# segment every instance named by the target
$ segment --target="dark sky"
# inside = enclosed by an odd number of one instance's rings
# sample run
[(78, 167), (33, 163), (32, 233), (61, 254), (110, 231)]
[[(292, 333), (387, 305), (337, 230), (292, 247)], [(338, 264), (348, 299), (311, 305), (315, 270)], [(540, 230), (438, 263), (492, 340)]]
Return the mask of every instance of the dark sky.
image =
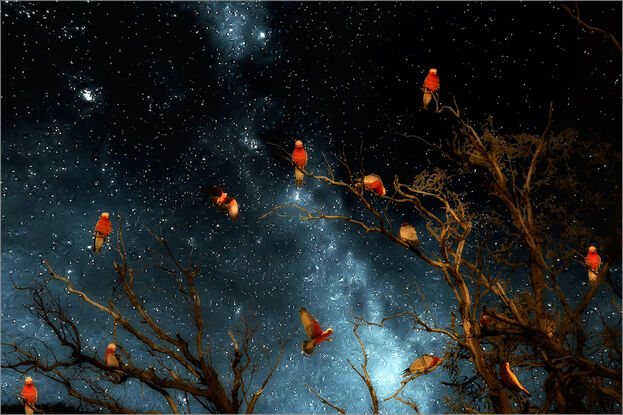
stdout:
[[(357, 361), (361, 356), (348, 319), (353, 309), (375, 319), (406, 308), (405, 288), (416, 279), (433, 307), (445, 317), (450, 293), (438, 274), (378, 236), (364, 234), (339, 222), (300, 223), (295, 217), (257, 220), (274, 206), (293, 202), (333, 214), (353, 209), (352, 200), (307, 178), (302, 189), (295, 188), (292, 168), (265, 142), (275, 142), (291, 149), (296, 138), (304, 141), (310, 157), (308, 169), (324, 174), (322, 153), (335, 153), (345, 144), (353, 157), (363, 140), (367, 166), (390, 183), (394, 173), (407, 179), (433, 163), (422, 144), (394, 135), (388, 127), (434, 139), (446, 138), (454, 126), (449, 118), (421, 110), (421, 85), (430, 67), (439, 69), (441, 102), (450, 103), (453, 95), (468, 119), (478, 124), (491, 114), (500, 131), (538, 133), (544, 128), (549, 100), (554, 102), (554, 129), (574, 128), (603, 140), (621, 144), (621, 54), (609, 41), (580, 27), (557, 3), (351, 2), (176, 3), (70, 2), (2, 3), (2, 327), (14, 336), (50, 335), (19, 307), (28, 299), (15, 293), (7, 276), (24, 283), (43, 274), (42, 256), (77, 286), (102, 299), (112, 292), (114, 252), (107, 246), (99, 256), (91, 253), (92, 230), (101, 211), (109, 211), (115, 227), (121, 212), (127, 247), (146, 287), (161, 287), (164, 292), (149, 294), (160, 319), (184, 330), (188, 317), (173, 310), (172, 288), (161, 275), (148, 270), (153, 243), (146, 228), (158, 230), (172, 238), (179, 255), (193, 247), (195, 260), (203, 264), (201, 287), (210, 328), (216, 343), (230, 348), (226, 332), (247, 309), (254, 308), (260, 317), (262, 340), (270, 340), (272, 329), (291, 333), (300, 328), (296, 308), (303, 306), (334, 331), (335, 342), (322, 344), (312, 357), (300, 355), (301, 330), (291, 340), (282, 363), (258, 408), (260, 412), (326, 412), (325, 408), (304, 388), (305, 382), (335, 401), (344, 393), (348, 398), (347, 411), (367, 411), (370, 399), (346, 359)], [(388, 329), (361, 330), (372, 358), (370, 370), (381, 397), (396, 389), (401, 370), (422, 353), (443, 354), (444, 338), (413, 333), (398, 324)], [(582, 4), (582, 18), (617, 34), (621, 34), (621, 2)], [(409, 386), (422, 411), (446, 411), (437, 385), (444, 373), (437, 371)], [(241, 220), (232, 222), (197, 192), (201, 185), (222, 185), (241, 205)], [(110, 338), (110, 322), (100, 315), (84, 330), (91, 346), (103, 351)], [(39, 401), (52, 403), (65, 399), (56, 386), (40, 381)], [(11, 385), (23, 380), (3, 370), (3, 404), (14, 402)], [(405, 220), (417, 224), (407, 211), (394, 211), (390, 217), (396, 227)], [(78, 318), (90, 321), (92, 312), (74, 303)], [(137, 410), (164, 409), (148, 398)], [(406, 408), (390, 402), (383, 408), (393, 413)], [(136, 383), (129, 385), (129, 394), (139, 394)]]

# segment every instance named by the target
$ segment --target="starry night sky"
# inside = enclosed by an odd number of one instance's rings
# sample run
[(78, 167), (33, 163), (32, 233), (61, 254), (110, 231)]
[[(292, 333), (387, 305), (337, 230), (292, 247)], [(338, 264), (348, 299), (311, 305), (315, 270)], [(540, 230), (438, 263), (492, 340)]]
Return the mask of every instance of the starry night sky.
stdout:
[[(93, 227), (102, 211), (109, 211), (115, 228), (121, 213), (125, 242), (143, 287), (161, 288), (149, 297), (158, 320), (185, 331), (189, 318), (174, 308), (173, 288), (153, 269), (151, 229), (169, 237), (176, 253), (182, 255), (192, 248), (194, 261), (203, 264), (200, 282), (208, 325), (224, 369), (230, 363), (228, 331), (247, 310), (255, 310), (260, 320), (259, 340), (274, 346), (273, 332), (294, 333), (282, 362), (257, 407), (258, 412), (328, 412), (303, 384), (350, 411), (369, 411), (370, 401), (364, 386), (345, 360), (360, 361), (361, 353), (348, 320), (353, 310), (375, 320), (407, 308), (417, 280), (429, 303), (443, 317), (452, 306), (451, 293), (441, 276), (385, 239), (336, 222), (302, 222), (296, 217), (257, 219), (277, 205), (293, 203), (330, 213), (361, 212), (351, 198), (306, 177), (303, 189), (295, 188), (293, 170), (267, 142), (279, 143), (291, 151), (296, 138), (304, 142), (310, 158), (307, 169), (324, 175), (322, 153), (337, 153), (345, 143), (353, 157), (363, 141), (367, 170), (382, 175), (388, 188), (395, 173), (407, 180), (437, 162), (421, 143), (398, 136), (388, 128), (433, 139), (447, 138), (453, 126), (449, 118), (421, 110), (421, 86), (429, 68), (438, 68), (441, 85), (440, 100), (449, 104), (454, 95), (467, 118), (478, 125), (490, 115), (502, 133), (539, 133), (545, 125), (549, 100), (554, 100), (554, 129), (572, 128), (621, 146), (621, 54), (611, 43), (581, 27), (555, 3), (429, 3), (425, 2), (133, 3), (2, 3), (2, 328), (15, 336), (51, 336), (38, 322), (19, 307), (29, 299), (13, 290), (9, 277), (22, 284), (46, 274), (41, 257), (80, 288), (104, 302), (114, 286), (113, 251), (105, 246), (100, 256), (91, 252)], [(397, 322), (384, 329), (360, 329), (370, 356), (369, 371), (381, 398), (398, 388), (400, 372), (421, 353), (443, 354), (446, 341), (440, 337), (406, 331), (406, 325)], [(310, 358), (299, 351), (303, 333), (296, 309), (304, 305), (324, 326), (334, 328), (333, 343), (323, 343)], [(438, 385), (445, 375), (439, 369), (407, 386), (423, 412), (446, 412)], [(74, 301), (71, 310), (84, 325), (88, 344), (102, 351), (110, 341), (111, 321)], [(583, 4), (583, 19), (621, 35), (621, 2)], [(236, 223), (214, 208), (198, 190), (200, 186), (219, 185), (238, 200), (242, 215)], [(23, 382), (14, 372), (2, 371), (2, 403), (15, 403), (12, 386)], [(39, 401), (53, 403), (67, 399), (56, 385), (39, 381)], [(408, 210), (390, 210), (393, 225), (415, 220)], [(168, 410), (148, 394), (136, 410)], [(387, 413), (406, 410), (393, 400), (382, 407)], [(128, 384), (128, 394), (141, 395), (136, 382)], [(580, 271), (571, 283), (586, 284)]]

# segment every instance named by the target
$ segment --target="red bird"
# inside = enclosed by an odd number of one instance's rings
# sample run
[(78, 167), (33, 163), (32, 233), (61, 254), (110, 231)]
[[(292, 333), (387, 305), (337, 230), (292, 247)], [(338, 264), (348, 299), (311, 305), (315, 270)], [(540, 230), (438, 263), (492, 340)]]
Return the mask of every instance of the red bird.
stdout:
[(597, 253), (596, 246), (590, 246), (588, 249), (588, 253), (585, 259), (585, 263), (589, 268), (588, 275), (589, 283), (591, 286), (595, 284), (597, 279), (597, 273), (601, 265), (601, 258)]
[(233, 221), (237, 220), (239, 215), (239, 210), (238, 205), (235, 199), (228, 197), (227, 193), (224, 193), (221, 187), (215, 186), (207, 188), (201, 187), (201, 193), (209, 195), (215, 206), (220, 209), (227, 212)]
[[(375, 174), (371, 174), (365, 176), (363, 180), (364, 187), (365, 189), (375, 193), (380, 196), (384, 196), (386, 193), (381, 177)], [(361, 179), (357, 179), (359, 180), (358, 186), (361, 186)]]
[(479, 322), (482, 330), (485, 331), (489, 330), (489, 324), (494, 325), (489, 321), (489, 317), (486, 315), (482, 315)]
[(303, 148), (303, 144), (301, 140), (297, 140), (295, 143), (295, 148), (292, 154), (292, 159), (295, 164), (298, 168), (295, 167), (295, 178), (296, 186), (300, 188), (303, 184), (304, 173), (300, 169), (304, 169), (307, 163), (308, 159), (307, 153)]
[(440, 363), (441, 359), (432, 355), (424, 354), (419, 358), (414, 361), (408, 368), (403, 371), (403, 377), (407, 377), (411, 375), (429, 370), (434, 370)]
[(99, 254), (102, 247), (107, 237), (112, 230), (111, 223), (109, 219), (109, 212), (103, 212), (95, 227), (93, 247), (93, 251)]
[(423, 86), (424, 90), (423, 101), (423, 109), (427, 110), (433, 94), (439, 89), (440, 85), (439, 79), (437, 75), (437, 69), (431, 68), (424, 82)]
[(515, 375), (511, 370), (508, 362), (507, 362), (500, 366), (500, 370), (499, 374), (502, 381), (507, 387), (515, 392), (524, 391), (527, 395), (531, 395), (520, 383)]
[(332, 341), (329, 337), (334, 331), (330, 328), (323, 332), (321, 329), (319, 324), (305, 308), (299, 307), (298, 311), (300, 315), (301, 321), (310, 340), (307, 340), (302, 343), (302, 349), (306, 354), (311, 355), (316, 346), (325, 340)]
[(105, 355), (105, 362), (107, 367), (115, 368), (116, 369), (120, 368), (120, 361), (119, 357), (116, 353), (116, 346), (113, 342), (107, 346), (107, 347)]
[(38, 394), (37, 390), (34, 386), (33, 381), (31, 377), (27, 377), (25, 380), (25, 383), (22, 390), (22, 396), (24, 400), (25, 410), (25, 414), (34, 414), (34, 406), (37, 399)]
[(415, 227), (407, 223), (402, 223), (399, 233), (401, 239), (406, 242), (417, 247), (419, 244), (417, 233)]

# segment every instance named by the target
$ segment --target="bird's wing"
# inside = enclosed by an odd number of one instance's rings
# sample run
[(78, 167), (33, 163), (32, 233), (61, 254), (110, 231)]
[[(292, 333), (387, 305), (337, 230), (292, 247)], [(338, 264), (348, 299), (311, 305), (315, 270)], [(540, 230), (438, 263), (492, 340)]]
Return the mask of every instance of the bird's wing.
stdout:
[(598, 263), (597, 268), (599, 269), (601, 266), (601, 258), (598, 254), (597, 256), (597, 261)]
[(318, 323), (306, 309), (299, 307), (299, 312), (302, 323), (304, 327), (309, 338), (312, 339), (322, 334), (322, 331)]
[(428, 359), (428, 355), (423, 355), (412, 363), (409, 368), (411, 372), (418, 372), (426, 370), (426, 369), (430, 363), (429, 363)]
[(202, 186), (200, 190), (201, 193), (204, 194), (212, 196), (220, 197), (223, 193), (222, 189), (218, 186), (204, 187)]
[(508, 376), (508, 380), (514, 385), (522, 389), (523, 389), (523, 387), (518, 380), (514, 373), (509, 369), (505, 372), (507, 372), (506, 375)]

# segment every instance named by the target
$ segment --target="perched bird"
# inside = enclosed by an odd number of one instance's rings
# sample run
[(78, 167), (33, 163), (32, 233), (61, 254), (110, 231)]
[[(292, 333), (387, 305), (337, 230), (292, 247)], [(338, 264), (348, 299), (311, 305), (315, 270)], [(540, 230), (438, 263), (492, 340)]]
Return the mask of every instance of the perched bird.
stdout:
[(107, 237), (112, 230), (111, 223), (109, 219), (109, 212), (103, 212), (95, 227), (93, 247), (93, 251), (99, 254), (102, 247)]
[(310, 340), (307, 340), (302, 343), (302, 349), (306, 354), (311, 355), (315, 347), (323, 341), (325, 340), (332, 341), (329, 337), (334, 331), (330, 328), (323, 332), (321, 329), (319, 324), (305, 308), (299, 307), (298, 311), (300, 315), (301, 321)]
[(429, 370), (433, 370), (440, 363), (441, 359), (435, 356), (427, 354), (424, 354), (413, 362), (408, 368), (403, 371), (402, 377), (407, 377), (417, 373), (422, 372)]
[(301, 140), (297, 140), (295, 143), (295, 148), (292, 154), (292, 159), (295, 164), (298, 168), (295, 167), (295, 181), (297, 187), (301, 187), (303, 184), (304, 173), (298, 169), (304, 169), (307, 163), (308, 159), (307, 153), (303, 148), (303, 144)]
[(588, 253), (585, 259), (585, 264), (589, 267), (588, 274), (589, 283), (591, 286), (595, 284), (597, 279), (597, 273), (601, 265), (601, 258), (597, 253), (596, 246), (590, 246), (588, 249)]
[(433, 94), (438, 90), (440, 85), (438, 76), (437, 75), (437, 69), (431, 68), (424, 82), (423, 87), (424, 91), (423, 100), (423, 109), (427, 110)]
[(407, 223), (402, 223), (399, 233), (401, 239), (406, 242), (410, 244), (415, 246), (419, 246), (419, 243), (417, 233), (415, 227)]
[(489, 317), (486, 315), (482, 315), (479, 321), (481, 329), (484, 331), (485, 331), (489, 330), (491, 323)]
[(502, 365), (500, 365), (500, 370), (499, 374), (501, 380), (507, 387), (515, 392), (524, 391), (527, 395), (531, 395), (520, 383), (515, 375), (511, 370), (509, 362), (506, 362)]
[(34, 385), (31, 377), (26, 377), (24, 385), (22, 391), (22, 396), (24, 400), (25, 410), (25, 414), (34, 414), (34, 406), (36, 402), (38, 393)]
[(234, 221), (238, 219), (239, 212), (239, 208), (237, 203), (235, 199), (228, 197), (227, 193), (223, 192), (222, 188), (217, 186), (213, 186), (211, 187), (201, 187), (201, 193), (209, 195), (215, 206), (220, 209), (227, 212), (232, 220)]
[(108, 367), (117, 369), (120, 368), (120, 358), (116, 352), (116, 346), (113, 342), (107, 346), (107, 347), (105, 355), (105, 362)]
[(361, 187), (361, 183), (363, 182), (364, 189), (368, 190), (375, 193), (380, 196), (384, 196), (386, 193), (381, 177), (375, 174), (370, 174), (361, 179), (357, 179), (355, 186), (359, 188)]

